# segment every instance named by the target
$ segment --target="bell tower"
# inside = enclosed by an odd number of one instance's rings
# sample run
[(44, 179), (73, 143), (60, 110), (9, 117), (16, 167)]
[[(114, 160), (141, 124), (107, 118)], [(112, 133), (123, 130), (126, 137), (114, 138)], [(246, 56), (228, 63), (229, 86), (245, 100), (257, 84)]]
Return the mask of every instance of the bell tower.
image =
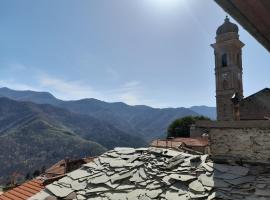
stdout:
[(215, 67), (216, 89), (216, 96), (217, 118), (218, 121), (227, 121), (234, 120), (234, 106), (232, 100), (233, 96), (237, 96), (240, 101), (243, 97), (242, 68), (242, 49), (244, 45), (239, 39), (238, 28), (236, 24), (231, 23), (227, 16), (224, 22), (217, 30), (216, 33), (216, 43), (210, 45), (214, 48), (215, 60)]

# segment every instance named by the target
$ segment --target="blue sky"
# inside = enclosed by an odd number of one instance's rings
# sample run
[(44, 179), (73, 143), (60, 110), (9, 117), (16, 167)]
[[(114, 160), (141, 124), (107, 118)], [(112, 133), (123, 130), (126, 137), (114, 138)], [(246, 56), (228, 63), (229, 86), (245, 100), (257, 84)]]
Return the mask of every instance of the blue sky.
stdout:
[[(214, 64), (213, 51), (209, 44), (214, 43), (216, 28), (223, 23), (226, 13), (211, 0), (56, 0), (39, 1), (35, 0), (1, 0), (0, 5), (0, 87), (6, 86), (15, 89), (27, 89), (52, 92), (57, 98), (66, 99), (95, 98), (111, 102), (122, 101), (132, 105), (139, 104), (144, 104), (156, 107), (177, 107), (197, 105), (215, 106)], [(244, 84), (244, 94), (247, 96), (265, 87), (270, 87), (270, 66), (270, 55), (256, 40), (240, 27), (240, 38), (246, 45), (243, 50)]]

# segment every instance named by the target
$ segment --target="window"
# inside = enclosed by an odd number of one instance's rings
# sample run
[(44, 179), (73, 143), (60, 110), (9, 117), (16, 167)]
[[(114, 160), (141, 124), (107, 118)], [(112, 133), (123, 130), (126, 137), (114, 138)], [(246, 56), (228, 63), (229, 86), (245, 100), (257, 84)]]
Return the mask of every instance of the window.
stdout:
[(222, 55), (222, 67), (226, 67), (227, 65), (227, 54), (226, 53)]

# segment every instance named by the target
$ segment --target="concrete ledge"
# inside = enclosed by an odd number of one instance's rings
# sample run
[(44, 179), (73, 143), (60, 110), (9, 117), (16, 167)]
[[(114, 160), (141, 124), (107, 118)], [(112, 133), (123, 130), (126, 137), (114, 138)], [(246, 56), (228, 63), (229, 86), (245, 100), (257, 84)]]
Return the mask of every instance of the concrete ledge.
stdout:
[(266, 129), (270, 129), (270, 120), (243, 120), (241, 121), (197, 121), (196, 123), (196, 127), (201, 128), (231, 128), (238, 129), (255, 128)]

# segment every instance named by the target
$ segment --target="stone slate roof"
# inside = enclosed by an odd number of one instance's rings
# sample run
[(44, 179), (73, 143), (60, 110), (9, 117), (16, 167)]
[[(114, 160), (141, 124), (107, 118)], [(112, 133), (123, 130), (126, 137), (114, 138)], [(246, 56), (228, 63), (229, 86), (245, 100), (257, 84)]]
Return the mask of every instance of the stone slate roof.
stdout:
[(103, 154), (92, 162), (84, 165), (83, 167), (70, 173), (65, 177), (47, 186), (46, 189), (29, 199), (32, 200), (44, 200), (73, 199), (82, 200), (86, 199), (101, 200), (148, 200), (152, 199), (169, 200), (179, 200), (200, 199), (211, 200), (216, 199), (251, 200), (255, 199), (262, 200), (270, 199), (270, 174), (268, 168), (268, 174), (259, 167), (253, 167), (248, 165), (242, 166), (237, 165), (217, 164), (212, 162), (207, 155), (193, 155), (171, 150), (151, 147), (138, 149), (128, 148), (116, 148)]

